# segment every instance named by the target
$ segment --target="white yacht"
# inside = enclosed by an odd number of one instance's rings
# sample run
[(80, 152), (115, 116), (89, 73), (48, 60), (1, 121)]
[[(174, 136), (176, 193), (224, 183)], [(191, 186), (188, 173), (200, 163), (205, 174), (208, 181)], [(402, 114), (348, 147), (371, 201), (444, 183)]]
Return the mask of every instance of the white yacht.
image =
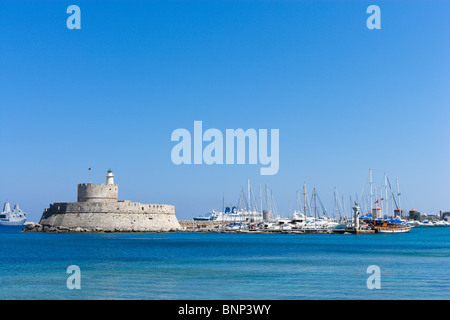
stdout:
[(423, 221), (421, 225), (424, 226), (434, 226), (434, 223), (432, 221), (426, 220), (424, 221)]

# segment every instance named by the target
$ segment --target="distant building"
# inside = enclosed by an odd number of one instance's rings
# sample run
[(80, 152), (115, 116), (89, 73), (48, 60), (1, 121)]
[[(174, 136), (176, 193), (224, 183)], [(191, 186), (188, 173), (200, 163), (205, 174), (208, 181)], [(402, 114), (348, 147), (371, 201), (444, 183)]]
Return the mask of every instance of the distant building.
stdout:
[(394, 217), (403, 217), (403, 210), (399, 208), (395, 208), (397, 209), (394, 209)]
[(409, 211), (409, 218), (413, 220), (420, 220), (420, 212), (419, 212), (415, 209), (414, 208)]
[(440, 214), (441, 212), (440, 217), (441, 220), (445, 220), (449, 222), (450, 222), (450, 211), (445, 212), (444, 213), (441, 209)]
[(376, 206), (372, 208), (372, 217), (373, 219), (382, 218), (382, 209), (380, 207)]

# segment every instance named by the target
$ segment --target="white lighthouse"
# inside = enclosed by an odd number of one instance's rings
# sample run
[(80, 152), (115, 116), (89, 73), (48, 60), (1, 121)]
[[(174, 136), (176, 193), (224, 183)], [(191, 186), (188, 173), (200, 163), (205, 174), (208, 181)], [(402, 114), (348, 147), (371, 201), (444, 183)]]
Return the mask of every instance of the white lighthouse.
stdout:
[(106, 184), (109, 185), (113, 185), (114, 183), (114, 175), (111, 169), (110, 168), (107, 172), (106, 179)]

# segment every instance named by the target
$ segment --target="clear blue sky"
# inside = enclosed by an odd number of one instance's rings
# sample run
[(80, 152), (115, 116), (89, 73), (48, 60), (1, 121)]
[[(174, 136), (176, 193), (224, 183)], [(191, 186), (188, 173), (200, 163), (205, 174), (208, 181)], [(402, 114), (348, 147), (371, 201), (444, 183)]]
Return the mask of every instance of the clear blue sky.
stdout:
[[(240, 190), (251, 179), (254, 190), (266, 182), (272, 187), (279, 213), (287, 216), (289, 204), (294, 208), (295, 194), (306, 181), (310, 191), (315, 186), (328, 209), (333, 210), (333, 187), (346, 197), (359, 193), (367, 181), (369, 168), (373, 170), (375, 184), (382, 185), (385, 170), (392, 181), (399, 178), (404, 208), (434, 213), (441, 209), (450, 210), (450, 128), (450, 26), (448, 1), (58, 1), (19, 1), (5, 0), (0, 2), (0, 107), (1, 113), (0, 200), (19, 203), (33, 221), (39, 220), (43, 209), (53, 202), (76, 201), (77, 183), (88, 181), (91, 166), (94, 181), (103, 183), (106, 172), (111, 167), (116, 175), (120, 198), (147, 203), (175, 204), (178, 218), (187, 219), (213, 209), (221, 209), (223, 192), (227, 202), (237, 202)], [(171, 132), (179, 127), (193, 131), (193, 120), (202, 120), (204, 128), (233, 129), (280, 129), (280, 169), (276, 176), (259, 176), (260, 165), (175, 166), (171, 161), (170, 152), (175, 143), (170, 141)], [(71, 3), (81, 7), (81, 30), (68, 30), (66, 9)], [(368, 30), (366, 9), (371, 3), (381, 7), (381, 30)]]

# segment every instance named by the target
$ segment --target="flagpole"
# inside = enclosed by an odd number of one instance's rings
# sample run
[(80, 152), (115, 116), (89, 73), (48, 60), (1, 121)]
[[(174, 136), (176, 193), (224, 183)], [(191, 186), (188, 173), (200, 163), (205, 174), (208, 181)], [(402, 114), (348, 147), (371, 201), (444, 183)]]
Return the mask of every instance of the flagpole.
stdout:
[(382, 191), (382, 187), (380, 187), (380, 202), (382, 215), (385, 216), (385, 210), (384, 203), (381, 201), (385, 200), (382, 198), (383, 193)]
[(402, 211), (400, 199), (400, 195), (401, 195), (399, 191), (399, 185), (398, 178), (396, 178), (396, 179), (397, 195), (399, 203), (400, 214), (400, 218), (402, 218)]
[[(387, 176), (386, 171), (384, 175), (385, 181), (385, 199), (384, 197), (385, 204), (386, 216), (387, 216), (389, 212), (388, 201), (387, 202), (388, 197), (387, 186)], [(395, 218), (395, 215), (394, 216)]]
[(373, 214), (372, 213), (373, 203), (373, 199), (372, 182), (372, 171), (373, 170), (369, 169), (369, 174), (370, 190), (370, 204), (369, 213)]

